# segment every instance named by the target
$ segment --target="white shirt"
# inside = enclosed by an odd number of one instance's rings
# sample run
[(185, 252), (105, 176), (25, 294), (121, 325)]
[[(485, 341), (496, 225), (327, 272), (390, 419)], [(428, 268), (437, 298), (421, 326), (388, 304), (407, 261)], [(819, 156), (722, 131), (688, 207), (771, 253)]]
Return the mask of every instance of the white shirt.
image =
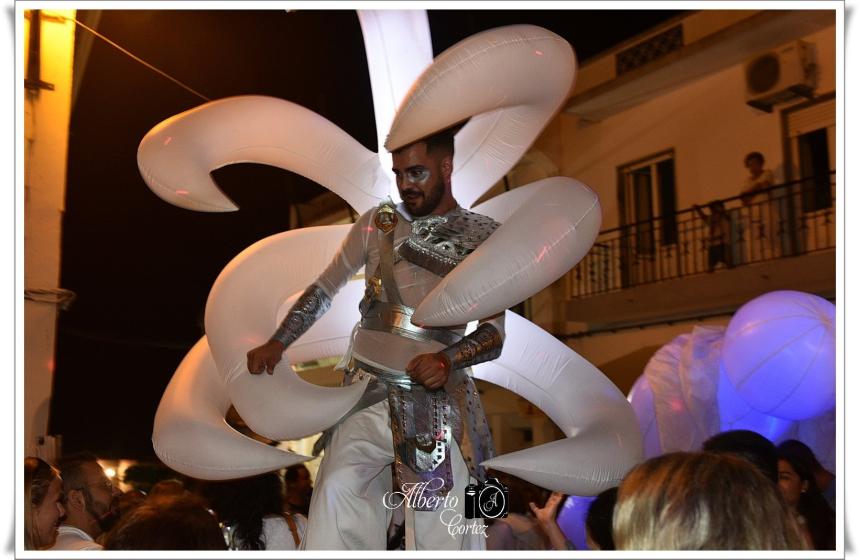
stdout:
[(79, 528), (63, 524), (58, 527), (56, 541), (54, 545), (50, 550), (103, 550), (102, 546), (95, 542), (91, 536)]
[[(266, 550), (297, 550), (295, 539), (287, 521), (282, 516), (267, 516), (263, 518), (262, 540)], [(307, 525), (307, 520), (302, 514), (288, 514), (295, 521), (298, 535), (300, 542), (304, 537)], [(235, 544), (241, 549), (243, 542), (237, 537)], [(232, 530), (236, 530), (233, 526)]]

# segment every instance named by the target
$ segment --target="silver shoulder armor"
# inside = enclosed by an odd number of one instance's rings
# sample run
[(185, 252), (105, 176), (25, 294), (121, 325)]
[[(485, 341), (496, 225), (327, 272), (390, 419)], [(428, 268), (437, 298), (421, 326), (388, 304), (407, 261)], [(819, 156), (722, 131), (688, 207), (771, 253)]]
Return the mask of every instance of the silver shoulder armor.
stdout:
[(428, 216), (415, 219), (412, 223), (412, 230), (406, 241), (400, 245), (399, 254), (405, 259), (440, 276), (446, 275), (491, 235), (501, 225), (490, 218), (458, 207), (444, 216)]

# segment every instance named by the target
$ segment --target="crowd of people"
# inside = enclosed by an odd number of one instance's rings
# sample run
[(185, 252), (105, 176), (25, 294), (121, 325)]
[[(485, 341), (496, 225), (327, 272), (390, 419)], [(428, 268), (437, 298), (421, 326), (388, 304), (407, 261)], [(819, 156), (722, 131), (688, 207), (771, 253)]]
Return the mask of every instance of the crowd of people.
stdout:
[(160, 480), (146, 491), (136, 488), (121, 492), (106, 475), (94, 455), (78, 454), (60, 459), (56, 468), (38, 457), (25, 458), (25, 515), (24, 520), (25, 550), (71, 550), (84, 551), (107, 550), (296, 550), (304, 534), (311, 491), (309, 472), (304, 465), (291, 466), (282, 474), (276, 471), (252, 477), (218, 482), (185, 478)]
[[(586, 546), (594, 550), (834, 550), (836, 546), (835, 476), (824, 468), (806, 444), (790, 439), (777, 446), (755, 432), (736, 430), (712, 436), (699, 452), (675, 452), (652, 458), (631, 469), (619, 486), (602, 492), (591, 503), (585, 521)], [(162, 480), (144, 492), (138, 488), (120, 493), (92, 455), (78, 454), (62, 458), (56, 466), (34, 457), (25, 458), (25, 549), (63, 550), (298, 550), (305, 528), (312, 489), (309, 470), (302, 465), (247, 478), (217, 482), (188, 479)], [(558, 518), (565, 497), (502, 473), (494, 473), (509, 489), (508, 515), (487, 521), (487, 550), (562, 550), (575, 548), (561, 529)], [(389, 534), (389, 549), (403, 548), (403, 516), (394, 515)]]

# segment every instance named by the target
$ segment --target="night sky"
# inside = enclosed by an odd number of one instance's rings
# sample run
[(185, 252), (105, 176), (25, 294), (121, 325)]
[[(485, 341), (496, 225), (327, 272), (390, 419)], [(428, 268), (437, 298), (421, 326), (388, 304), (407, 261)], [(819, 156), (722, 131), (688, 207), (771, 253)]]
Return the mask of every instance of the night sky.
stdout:
[[(241, 209), (232, 213), (198, 213), (174, 207), (155, 196), (143, 182), (136, 165), (137, 146), (147, 131), (164, 119), (205, 102), (102, 41), (95, 38), (71, 118), (66, 203), (63, 225), (61, 287), (76, 292), (77, 300), (59, 315), (55, 379), (49, 432), (62, 435), (64, 452), (88, 450), (107, 458), (154, 459), (150, 441), (152, 422), (161, 394), (185, 353), (203, 334), (203, 314), (208, 291), (221, 269), (248, 245), (287, 228), (289, 203), (305, 201), (323, 192), (323, 188), (296, 174), (262, 165), (238, 164), (213, 172), (214, 180)], [(96, 30), (211, 99), (248, 94), (268, 95), (290, 100), (324, 116), (371, 150), (377, 150), (370, 85), (359, 23), (354, 11), (104, 11)], [(580, 63), (621, 41), (680, 13), (676, 11), (429, 11), (434, 55), (480, 30), (523, 22), (543, 26), (565, 37), (576, 49)], [(78, 28), (76, 41), (89, 32)]]

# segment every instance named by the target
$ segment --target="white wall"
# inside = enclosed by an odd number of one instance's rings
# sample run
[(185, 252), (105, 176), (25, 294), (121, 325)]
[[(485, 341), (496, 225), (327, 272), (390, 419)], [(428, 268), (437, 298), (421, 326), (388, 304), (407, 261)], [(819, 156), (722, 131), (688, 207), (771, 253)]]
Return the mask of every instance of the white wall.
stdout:
[[(38, 94), (25, 96), (24, 143), (24, 209), (25, 289), (54, 289), (59, 288), (61, 224), (64, 205), (69, 122), (71, 109), (72, 63), (75, 27), (72, 22), (43, 18), (41, 30), (41, 80), (54, 85), (54, 90), (41, 90)], [(52, 385), (57, 307), (55, 303), (26, 300), (24, 308), (24, 439), (25, 455), (36, 455), (50, 460), (54, 451), (51, 445), (38, 445), (38, 439), (46, 435)], [(75, 10), (47, 10), (52, 13), (74, 17)]]
[[(778, 171), (783, 163), (782, 136), (779, 108), (768, 114), (746, 106), (743, 65), (738, 64), (595, 123), (580, 122), (577, 116), (564, 113), (559, 115), (561, 130), (561, 173), (584, 181), (599, 193), (604, 213), (603, 230), (618, 226), (617, 189), (617, 167), (668, 149), (675, 149), (677, 202), (678, 209), (715, 199), (738, 195), (747, 173), (743, 165), (743, 156), (750, 151), (763, 152), (768, 167)], [(835, 84), (835, 28), (829, 28), (803, 39), (815, 44), (821, 73), (817, 94), (833, 91)]]

